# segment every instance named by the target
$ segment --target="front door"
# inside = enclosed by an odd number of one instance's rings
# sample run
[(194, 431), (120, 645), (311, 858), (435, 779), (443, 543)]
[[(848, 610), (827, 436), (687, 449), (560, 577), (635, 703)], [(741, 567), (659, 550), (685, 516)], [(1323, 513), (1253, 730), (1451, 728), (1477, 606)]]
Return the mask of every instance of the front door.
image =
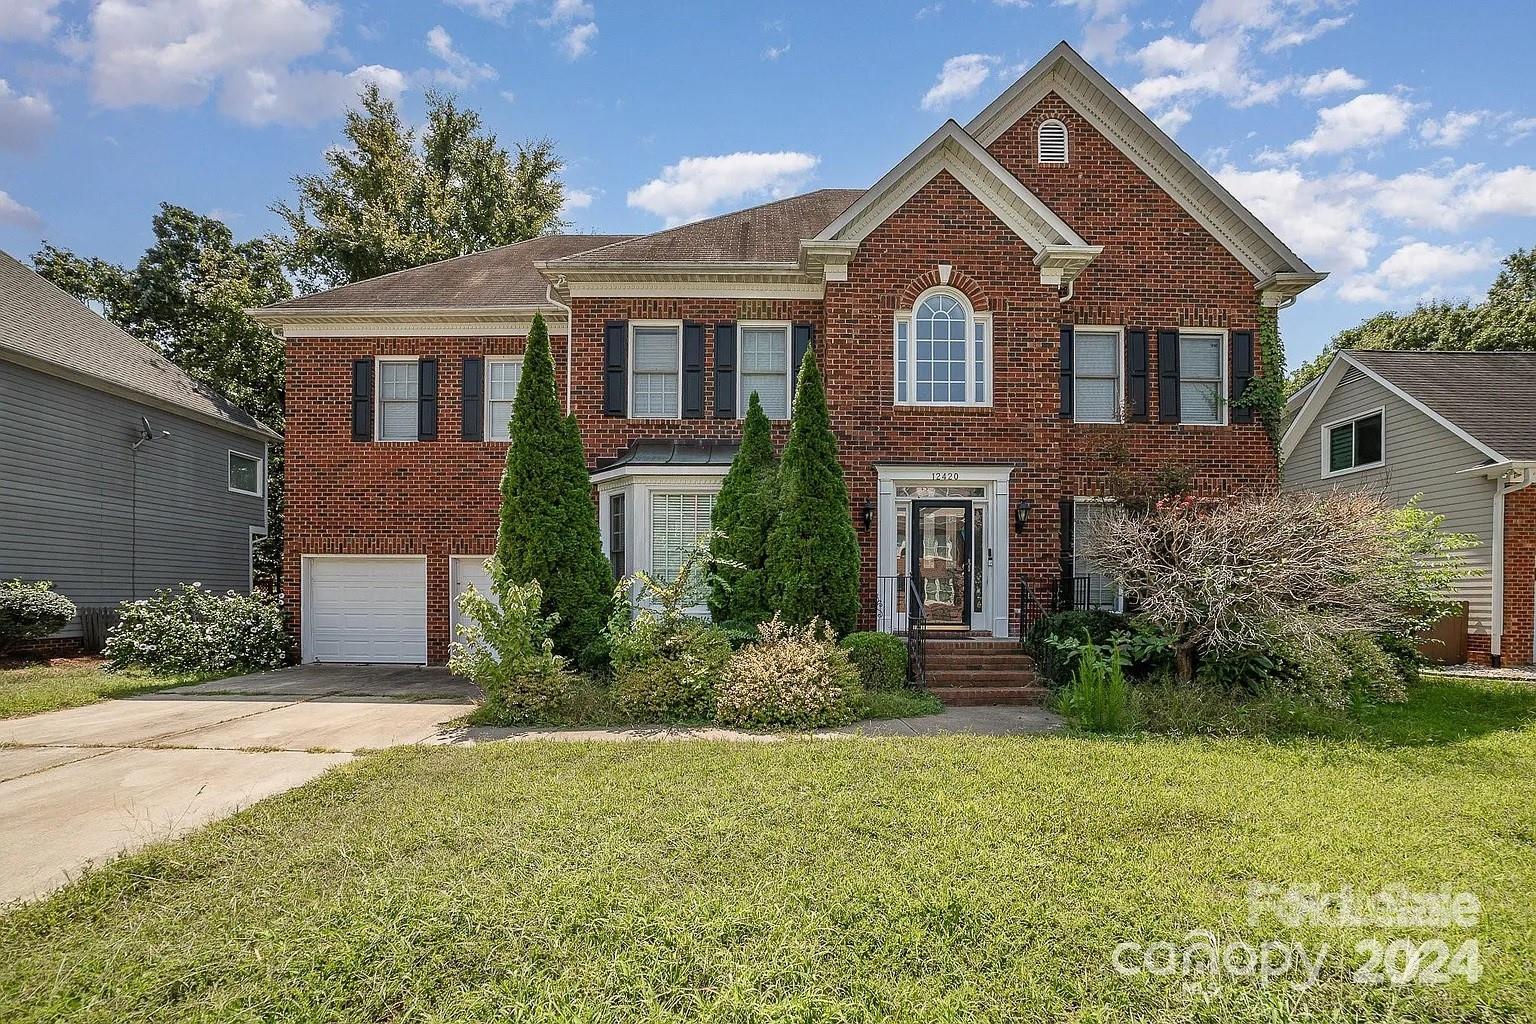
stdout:
[(921, 601), (926, 626), (968, 628), (971, 621), (972, 566), (971, 559), (972, 506), (970, 502), (914, 500), (911, 505), (911, 557), (914, 588)]

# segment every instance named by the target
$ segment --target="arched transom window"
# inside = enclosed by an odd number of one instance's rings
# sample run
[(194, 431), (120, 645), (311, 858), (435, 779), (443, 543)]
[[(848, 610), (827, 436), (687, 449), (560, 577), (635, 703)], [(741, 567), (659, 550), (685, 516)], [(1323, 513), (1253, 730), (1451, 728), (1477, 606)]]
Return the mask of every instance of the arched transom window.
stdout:
[(923, 293), (910, 311), (903, 311), (895, 320), (896, 403), (901, 404), (934, 405), (985, 405), (990, 403), (990, 316), (975, 314), (966, 298), (954, 289), (940, 288)]

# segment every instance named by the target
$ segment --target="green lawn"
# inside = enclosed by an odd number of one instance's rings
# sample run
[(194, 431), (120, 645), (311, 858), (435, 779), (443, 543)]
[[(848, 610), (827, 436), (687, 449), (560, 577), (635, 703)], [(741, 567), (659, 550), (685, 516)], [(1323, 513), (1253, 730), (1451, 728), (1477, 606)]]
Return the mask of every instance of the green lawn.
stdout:
[(125, 697), (218, 677), (206, 675), (160, 676), (137, 670), (120, 673), (106, 672), (105, 662), (98, 658), (82, 657), (31, 661), (12, 659), (0, 660), (0, 719), (84, 705), (106, 698)]
[[(1083, 739), (796, 740), (773, 744), (529, 744), (404, 748), (372, 754), (190, 837), (115, 863), (45, 901), (0, 918), (0, 1021), (600, 1021), (1023, 1020), (1138, 1021), (1530, 1021), (1536, 987), (1536, 690), (1495, 683), (1435, 682), (1351, 740)], [(1193, 928), (1211, 928), (1222, 942), (1282, 939), (1344, 946), (1354, 968), (1356, 940), (1402, 936), (1481, 942), (1481, 981), (1395, 988), (1357, 986), (1335, 959), (1305, 991), (1236, 977), (1207, 996), (1185, 990), (1178, 979), (1118, 976), (1110, 965), (1117, 942), (1179, 941)], [(1248, 919), (1249, 883), (1471, 890), (1483, 904), (1482, 923), (1467, 931), (1290, 928)]]

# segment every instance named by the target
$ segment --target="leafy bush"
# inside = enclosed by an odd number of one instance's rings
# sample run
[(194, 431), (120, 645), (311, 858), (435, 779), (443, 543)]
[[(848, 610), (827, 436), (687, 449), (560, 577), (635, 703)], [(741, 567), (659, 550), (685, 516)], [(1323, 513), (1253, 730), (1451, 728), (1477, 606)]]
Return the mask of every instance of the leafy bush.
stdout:
[(1106, 656), (1085, 635), (1075, 658), (1075, 668), (1070, 682), (1058, 694), (1056, 702), (1058, 709), (1076, 725), (1092, 732), (1119, 732), (1127, 730), (1131, 723), (1129, 687), (1125, 679), (1123, 658), (1117, 647)]
[[(1129, 627), (1125, 616), (1103, 610), (1066, 610), (1043, 616), (1031, 628), (1025, 639), (1026, 650), (1036, 660), (1042, 679), (1048, 687), (1055, 689), (1069, 684), (1074, 670), (1077, 644), (1086, 634), (1094, 644), (1108, 644), (1115, 633), (1126, 631)], [(1068, 638), (1072, 643), (1063, 648), (1047, 641), (1052, 637)]]
[(1406, 668), (1398, 656), (1388, 652), (1381, 638), (1361, 633), (1343, 633), (1311, 648), (1279, 644), (1267, 649), (1235, 652), (1201, 660), (1197, 680), (1203, 689), (1253, 696), (1286, 695), (1339, 711), (1361, 702), (1399, 702), (1406, 699), (1406, 684), (1416, 677), (1416, 668)]
[(495, 558), (488, 561), (494, 599), (469, 586), (458, 599), (458, 607), (467, 620), (458, 626), (459, 637), (451, 644), (449, 667), (454, 672), (475, 682), (485, 692), (485, 704), (476, 719), (486, 724), (507, 725), (539, 720), (564, 698), (575, 682), (564, 657), (556, 654), (551, 633), (556, 616), (541, 614), (543, 595), (539, 583), (516, 584)]
[(233, 591), (216, 595), (196, 583), (158, 591), (151, 598), (121, 603), (118, 621), (110, 631), (103, 652), (114, 670), (134, 666), (165, 673), (205, 673), (260, 670), (280, 667), (288, 662), (289, 648), (281, 611), (275, 599), (263, 593), (244, 594)]
[(842, 639), (841, 646), (858, 672), (863, 689), (869, 692), (888, 692), (900, 690), (907, 686), (909, 669), (907, 648), (903, 639), (893, 634), (877, 632), (850, 633)]
[(688, 620), (670, 626), (660, 617), (642, 609), (628, 630), (615, 635), (610, 651), (614, 673), (614, 699), (619, 708), (636, 721), (675, 721), (708, 719), (714, 714), (716, 688), (733, 646), (724, 630), (702, 621)]
[(51, 581), (24, 582), (18, 579), (0, 582), (0, 654), (4, 654), (24, 642), (45, 638), (62, 628), (76, 615), (76, 606), (67, 598), (53, 590)]
[(717, 717), (725, 724), (750, 727), (775, 726), (810, 728), (841, 724), (854, 720), (860, 695), (858, 673), (844, 650), (838, 646), (832, 626), (816, 618), (804, 626), (788, 625), (776, 616), (760, 627), (758, 641), (734, 653), (727, 662), (717, 693)]

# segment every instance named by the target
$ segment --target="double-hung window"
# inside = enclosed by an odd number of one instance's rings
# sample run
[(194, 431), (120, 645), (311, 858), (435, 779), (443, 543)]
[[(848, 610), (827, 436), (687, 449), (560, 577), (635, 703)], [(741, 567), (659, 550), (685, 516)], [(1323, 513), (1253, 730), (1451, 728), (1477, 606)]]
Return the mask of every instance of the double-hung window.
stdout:
[(489, 359), (486, 364), (486, 423), (488, 440), (510, 440), (510, 425), (516, 394), (522, 371), (522, 359)]
[(991, 316), (975, 313), (963, 294), (945, 287), (922, 294), (910, 312), (897, 315), (894, 326), (896, 376), (895, 399), (897, 404), (930, 405), (989, 405), (991, 400)]
[[(650, 572), (659, 582), (670, 583), (676, 577), (684, 562), (710, 530), (715, 498), (715, 493), (670, 493), (652, 492), (650, 496)], [(690, 596), (690, 604), (703, 605), (708, 592), (708, 583), (702, 573), (694, 580), (695, 589)]]
[(417, 358), (380, 358), (378, 364), (377, 438), (382, 441), (414, 441), (418, 439), (419, 425), (419, 375)]
[(1120, 611), (1121, 607), (1121, 594), (1109, 579), (1097, 568), (1092, 557), (1093, 533), (1097, 521), (1115, 508), (1111, 501), (1078, 498), (1074, 502), (1072, 541), (1073, 587), (1072, 602), (1074, 607)]
[(680, 418), (681, 342), (681, 325), (633, 325), (632, 330), (631, 393), (630, 418)]
[(745, 416), (751, 393), (757, 393), (764, 412), (771, 421), (789, 419), (790, 401), (790, 334), (788, 325), (759, 325), (741, 324), (739, 340), (739, 378), (740, 398), (737, 407), (741, 416)]
[(1073, 409), (1075, 422), (1098, 423), (1118, 423), (1122, 417), (1121, 355), (1123, 348), (1119, 331), (1079, 329), (1073, 333)]
[(263, 492), (262, 458), (230, 450), (228, 454), (228, 491), (259, 497)]
[(1181, 332), (1179, 337), (1180, 421), (1186, 424), (1220, 425), (1226, 420), (1225, 369), (1225, 334)]
[(1379, 409), (1371, 413), (1348, 421), (1330, 424), (1323, 428), (1323, 476), (1330, 476), (1380, 466), (1384, 461), (1384, 411)]

